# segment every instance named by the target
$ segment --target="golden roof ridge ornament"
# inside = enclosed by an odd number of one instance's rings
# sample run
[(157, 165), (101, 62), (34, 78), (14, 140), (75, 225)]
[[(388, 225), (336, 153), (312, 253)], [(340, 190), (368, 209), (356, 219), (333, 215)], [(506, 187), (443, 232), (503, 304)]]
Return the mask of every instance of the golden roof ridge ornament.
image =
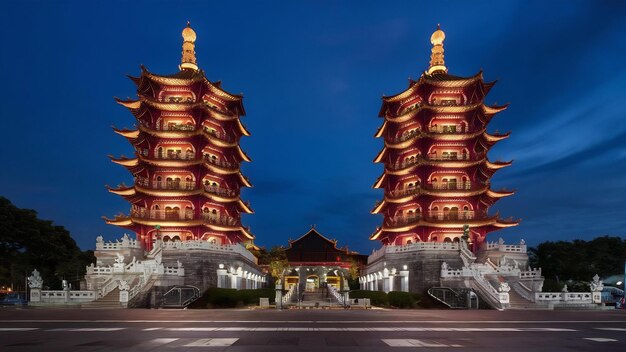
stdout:
[(444, 57), (444, 53), (443, 42), (445, 39), (445, 33), (440, 29), (440, 25), (438, 23), (437, 29), (431, 36), (430, 42), (433, 46), (431, 50), (431, 56), (428, 70), (425, 72), (430, 75), (443, 73), (447, 73), (448, 71), (445, 65)]
[(179, 67), (180, 70), (188, 69), (198, 71), (198, 67), (196, 63), (195, 48), (196, 34), (194, 30), (190, 27), (190, 23), (191, 22), (187, 21), (187, 27), (184, 28), (182, 32), (183, 41), (182, 48), (182, 55), (181, 64)]

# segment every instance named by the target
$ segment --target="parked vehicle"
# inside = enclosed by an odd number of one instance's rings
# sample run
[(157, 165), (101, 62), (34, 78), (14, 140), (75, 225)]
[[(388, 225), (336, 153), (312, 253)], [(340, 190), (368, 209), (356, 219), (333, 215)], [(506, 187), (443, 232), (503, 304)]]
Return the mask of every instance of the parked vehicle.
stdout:
[(23, 305), (21, 306), (29, 304), (24, 293), (22, 292), (12, 292), (8, 294), (0, 301), (0, 305), (12, 305), (14, 306)]

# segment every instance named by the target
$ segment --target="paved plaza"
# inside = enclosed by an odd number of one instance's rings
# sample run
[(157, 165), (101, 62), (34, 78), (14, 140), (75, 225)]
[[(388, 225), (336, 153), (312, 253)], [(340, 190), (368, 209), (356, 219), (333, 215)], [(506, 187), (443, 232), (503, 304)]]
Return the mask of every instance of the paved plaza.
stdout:
[(623, 351), (626, 340), (626, 311), (516, 311), (388, 310), (347, 311), (343, 310), (257, 310), (243, 309), (221, 310), (174, 310), (34, 309), (2, 308), (0, 312), (0, 351), (243, 351), (391, 351), (440, 350), (555, 351), (560, 350), (595, 351)]

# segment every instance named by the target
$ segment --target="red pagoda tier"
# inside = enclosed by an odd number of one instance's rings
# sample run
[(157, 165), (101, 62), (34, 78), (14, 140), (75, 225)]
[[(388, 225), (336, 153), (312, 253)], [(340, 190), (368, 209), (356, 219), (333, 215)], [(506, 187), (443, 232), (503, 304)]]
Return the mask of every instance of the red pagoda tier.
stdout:
[(383, 225), (369, 238), (387, 245), (403, 245), (421, 241), (439, 242), (458, 241), (463, 234), (463, 225), (470, 225), (470, 236), (468, 240), (474, 249), (482, 243), (489, 232), (517, 225), (519, 221), (501, 219), (498, 214), (489, 215), (488, 208), (501, 198), (512, 195), (512, 191), (501, 190), (495, 191), (490, 188), (490, 179), (496, 171), (511, 164), (511, 162), (490, 162), (486, 154), (496, 142), (508, 138), (509, 134), (489, 134), (486, 127), (495, 114), (504, 110), (507, 106), (488, 106), (484, 104), (484, 98), (496, 82), (484, 83), (482, 72), (466, 79), (448, 74), (443, 55), (444, 32), (438, 28), (430, 38), (433, 45), (429, 69), (416, 81), (411, 80), (408, 89), (397, 95), (385, 97), (379, 115), (385, 121), (374, 137), (384, 138), (384, 148), (373, 161), (385, 165), (384, 173), (372, 187), (384, 189), (384, 199), (376, 205), (371, 213), (384, 215)]
[(137, 124), (135, 129), (113, 130), (128, 139), (135, 149), (135, 157), (112, 158), (113, 162), (126, 167), (133, 175), (135, 183), (131, 186), (122, 185), (108, 190), (125, 198), (131, 205), (130, 214), (118, 216), (113, 219), (104, 218), (107, 223), (129, 229), (135, 232), (146, 248), (151, 248), (154, 241), (159, 236), (165, 241), (205, 240), (216, 244), (249, 243), (255, 238), (241, 223), (241, 213), (252, 213), (249, 205), (240, 199), (241, 187), (251, 187), (250, 183), (240, 170), (240, 162), (252, 160), (239, 148), (240, 137), (250, 135), (239, 119), (245, 114), (241, 95), (233, 95), (223, 90), (219, 82), (210, 82), (196, 64), (194, 45), (197, 34), (188, 26), (183, 31), (183, 55), (179, 73), (166, 76), (153, 74), (143, 67), (140, 78), (130, 77), (137, 86), (138, 100), (116, 100), (136, 117)]

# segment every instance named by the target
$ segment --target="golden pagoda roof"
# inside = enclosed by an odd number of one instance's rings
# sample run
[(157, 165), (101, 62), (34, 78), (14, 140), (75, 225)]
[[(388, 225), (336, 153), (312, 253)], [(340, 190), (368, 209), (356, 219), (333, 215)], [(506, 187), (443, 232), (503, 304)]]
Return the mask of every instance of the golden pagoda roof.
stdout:
[(386, 174), (384, 172), (376, 181), (372, 188), (381, 188), (383, 183), (386, 178)]
[(139, 137), (139, 133), (140, 134), (138, 129), (133, 130), (125, 129), (118, 129), (114, 127), (113, 128), (114, 132), (126, 138), (131, 139), (135, 139)]
[(492, 162), (488, 160), (486, 160), (486, 166), (488, 169), (497, 170), (511, 165), (513, 161), (510, 161), (506, 162), (500, 161)]
[(119, 104), (129, 109), (139, 109), (139, 108), (141, 105), (141, 101), (137, 100), (130, 100), (132, 99), (127, 100), (123, 100), (116, 97), (114, 97), (115, 101)]
[(128, 158), (123, 156), (119, 158), (115, 158), (114, 156), (110, 155), (109, 154), (109, 159), (110, 157), (111, 161), (117, 164), (128, 167), (133, 167), (138, 165), (138, 159), (136, 158)]
[(478, 82), (483, 82), (483, 73), (482, 70), (475, 75), (468, 77), (462, 77), (446, 74), (437, 74), (433, 75), (423, 74), (418, 81), (415, 81), (409, 88), (402, 92), (395, 95), (382, 97), (383, 101), (388, 102), (397, 102), (405, 99), (417, 92), (421, 85), (426, 84), (437, 87), (456, 88), (462, 88)]

